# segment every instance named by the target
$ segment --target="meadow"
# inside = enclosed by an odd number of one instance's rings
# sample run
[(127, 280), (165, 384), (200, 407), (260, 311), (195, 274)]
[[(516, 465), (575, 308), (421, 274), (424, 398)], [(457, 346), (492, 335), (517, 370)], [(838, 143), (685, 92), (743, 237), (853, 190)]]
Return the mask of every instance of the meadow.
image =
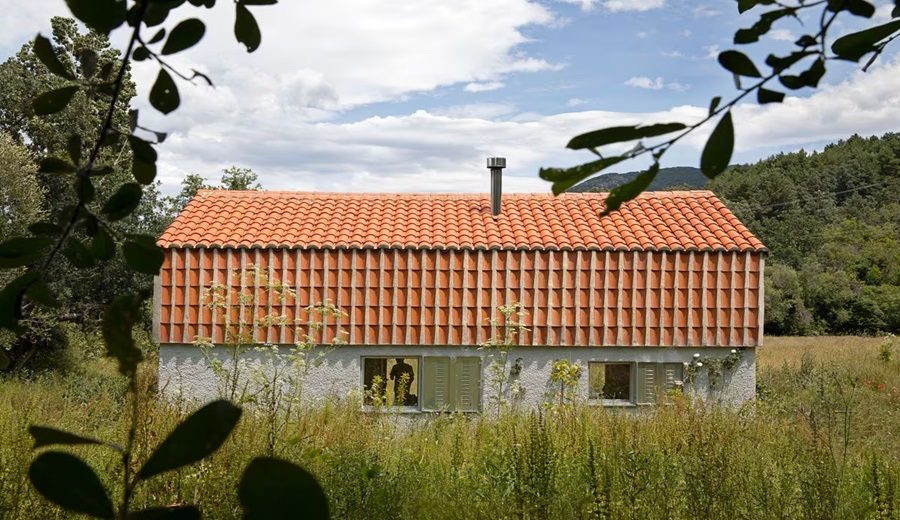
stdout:
[[(511, 411), (500, 417), (445, 415), (410, 424), (396, 421), (388, 414), (360, 413), (358, 404), (347, 398), (319, 408), (304, 408), (281, 429), (273, 448), (267, 442), (269, 427), (265, 416), (247, 411), (230, 440), (210, 459), (147, 482), (137, 493), (136, 504), (198, 503), (207, 518), (234, 518), (240, 516), (236, 493), (239, 474), (253, 456), (271, 451), (313, 471), (327, 492), (333, 518), (513, 519), (540, 518), (629, 519), (863, 519), (900, 518), (900, 341), (894, 338), (830, 337), (768, 338), (758, 352), (758, 400), (737, 410), (710, 407), (676, 398), (673, 404), (630, 414), (584, 405), (557, 407), (538, 414)], [(29, 487), (27, 469), (33, 455), (28, 424), (50, 425), (120, 443), (126, 432), (125, 385), (110, 363), (99, 356), (93, 338), (85, 337), (66, 355), (65, 370), (44, 370), (0, 378), (0, 518), (33, 519), (69, 518), (68, 514), (49, 504)], [(159, 402), (153, 395), (153, 372), (144, 373), (137, 450), (140, 461), (190, 409), (186, 404)], [(112, 489), (120, 459), (98, 446), (71, 450), (87, 459)]]

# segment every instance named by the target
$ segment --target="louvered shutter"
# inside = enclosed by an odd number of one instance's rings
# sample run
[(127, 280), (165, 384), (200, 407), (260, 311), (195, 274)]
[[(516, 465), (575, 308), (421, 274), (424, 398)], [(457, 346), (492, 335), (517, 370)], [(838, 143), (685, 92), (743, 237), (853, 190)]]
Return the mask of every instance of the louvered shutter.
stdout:
[(451, 362), (449, 357), (425, 357), (423, 361), (424, 367), (422, 383), (422, 410), (435, 411), (447, 409), (451, 404), (450, 379)]
[(639, 363), (637, 373), (637, 404), (651, 404), (656, 403), (659, 391), (657, 375), (658, 365), (653, 363)]
[(454, 376), (456, 395), (455, 409), (459, 411), (478, 411), (480, 406), (481, 368), (480, 358), (474, 357), (460, 357), (455, 360), (454, 369)]
[(667, 394), (677, 388), (676, 382), (683, 380), (683, 364), (679, 363), (666, 363), (659, 366), (660, 372), (659, 380), (663, 386), (663, 392)]

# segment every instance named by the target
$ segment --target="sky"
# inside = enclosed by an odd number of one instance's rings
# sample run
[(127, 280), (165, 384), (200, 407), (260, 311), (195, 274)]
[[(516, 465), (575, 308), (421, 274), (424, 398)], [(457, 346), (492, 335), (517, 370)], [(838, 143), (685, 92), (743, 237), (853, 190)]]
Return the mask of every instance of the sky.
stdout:
[[(283, 0), (277, 5), (251, 8), (263, 32), (262, 46), (251, 55), (232, 37), (233, 3), (220, 0), (214, 10), (182, 8), (163, 25), (170, 27), (185, 17), (198, 17), (208, 23), (207, 35), (196, 47), (172, 57), (171, 64), (184, 71), (194, 68), (209, 74), (216, 86), (180, 84), (182, 107), (165, 117), (145, 101), (158, 69), (150, 62), (135, 63), (134, 78), (138, 84), (141, 124), (170, 134), (159, 148), (159, 177), (164, 193), (176, 192), (186, 173), (197, 173), (215, 181), (228, 166), (252, 167), (266, 189), (371, 192), (488, 192), (487, 156), (505, 156), (504, 191), (547, 192), (550, 185), (537, 177), (539, 167), (576, 165), (594, 159), (590, 153), (566, 150), (566, 142), (577, 134), (607, 126), (669, 121), (694, 122), (705, 116), (710, 99), (718, 94), (728, 99), (736, 95), (734, 80), (716, 63), (717, 52), (731, 48), (734, 30), (752, 25), (755, 11), (738, 17), (734, 2), (719, 0), (316, 0)], [(832, 66), (819, 90), (792, 92), (783, 105), (742, 104), (735, 108), (736, 144), (734, 163), (751, 162), (779, 152), (821, 149), (826, 143), (854, 134), (875, 135), (900, 130), (900, 55), (893, 49), (865, 74), (845, 63)], [(63, 0), (0, 0), (0, 58), (9, 57), (38, 32), (48, 33), (50, 16), (68, 14)], [(743, 49), (760, 63), (770, 51), (786, 53), (805, 27), (793, 19), (777, 24), (765, 42)], [(663, 166), (696, 166), (708, 130), (682, 140), (663, 160)], [(889, 21), (892, 1), (880, 0), (875, 19), (881, 23)], [(620, 164), (616, 172), (646, 168), (646, 160)], [(858, 29), (863, 22), (850, 21), (835, 28), (840, 33)], [(112, 34), (113, 42), (123, 48), (127, 35), (124, 28)]]

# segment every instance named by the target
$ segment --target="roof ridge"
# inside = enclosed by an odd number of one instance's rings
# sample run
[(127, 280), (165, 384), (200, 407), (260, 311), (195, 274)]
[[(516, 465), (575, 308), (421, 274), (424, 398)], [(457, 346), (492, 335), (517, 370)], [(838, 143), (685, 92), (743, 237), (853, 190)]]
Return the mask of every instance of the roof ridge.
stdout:
[[(362, 198), (470, 198), (489, 196), (489, 192), (470, 192), (464, 193), (442, 192), (349, 192), (327, 191), (285, 190), (237, 190), (215, 189), (202, 189), (197, 191), (197, 195), (229, 197), (282, 196), (311, 197)], [(716, 196), (711, 190), (662, 190), (660, 191), (646, 191), (639, 194), (637, 198), (694, 198)], [(503, 194), (503, 198), (523, 198), (527, 197), (540, 198), (579, 197), (596, 198), (608, 196), (610, 192), (568, 192), (557, 195), (547, 192), (512, 192)]]

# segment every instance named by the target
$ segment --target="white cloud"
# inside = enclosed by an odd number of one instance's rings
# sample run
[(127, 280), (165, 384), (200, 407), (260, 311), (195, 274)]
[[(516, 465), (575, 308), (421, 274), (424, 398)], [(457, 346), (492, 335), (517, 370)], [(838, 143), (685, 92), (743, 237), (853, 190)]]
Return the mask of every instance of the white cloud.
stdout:
[(465, 91), (474, 93), (492, 91), (500, 89), (505, 86), (503, 82), (497, 81), (491, 81), (489, 82), (474, 82), (466, 84), (464, 88)]
[(640, 31), (635, 35), (640, 39), (646, 39), (649, 35), (649, 33), (645, 31)]
[[(310, 109), (317, 109), (320, 96), (308, 89), (328, 89), (328, 110), (341, 110), (371, 103), (394, 100), (447, 85), (501, 81), (506, 74), (559, 70), (561, 66), (527, 54), (519, 47), (530, 41), (521, 31), (530, 26), (554, 24), (555, 18), (551, 11), (536, 0), (459, 0), (449, 4), (442, 0), (385, 3), (372, 0), (343, 0), (335, 2), (292, 0), (269, 6), (252, 7), (263, 33), (260, 50), (248, 55), (233, 37), (234, 10), (225, 2), (219, 2), (213, 10), (187, 8), (180, 10), (184, 16), (197, 16), (207, 22), (207, 34), (200, 44), (172, 60), (174, 64), (187, 68), (203, 65), (217, 85), (232, 86), (235, 93), (244, 91), (229, 80), (244, 77), (278, 105), (289, 102), (277, 99), (278, 93), (290, 94), (281, 77), (303, 70), (302, 90), (315, 104)], [(38, 20), (46, 20), (51, 14), (68, 14), (63, 0), (20, 2), (0, 0), (2, 39), (26, 40), (40, 28)], [(136, 74), (153, 75), (154, 63), (136, 64)], [(114, 32), (113, 40), (121, 44), (126, 31)], [(277, 79), (272, 87), (257, 78)], [(293, 103), (304, 102), (294, 95)]]
[[(483, 160), (487, 155), (505, 155), (509, 161), (505, 182), (508, 191), (546, 191), (549, 187), (535, 175), (540, 166), (569, 166), (591, 159), (589, 155), (564, 150), (565, 143), (574, 135), (601, 127), (665, 121), (695, 122), (706, 115), (706, 106), (679, 106), (663, 112), (642, 113), (599, 111), (572, 112), (553, 115), (514, 115), (512, 106), (476, 105), (416, 112), (403, 116), (371, 117), (356, 122), (306, 121), (261, 115), (240, 103), (216, 113), (206, 112), (184, 130), (172, 135), (161, 148), (161, 177), (171, 192), (186, 172), (199, 172), (210, 175), (232, 164), (248, 166), (260, 173), (264, 186), (274, 189), (306, 189), (349, 191), (423, 191), (484, 192), (488, 188)], [(739, 153), (760, 153), (841, 138), (856, 132), (867, 136), (894, 130), (900, 117), (900, 57), (865, 74), (859, 73), (836, 85), (824, 87), (809, 98), (788, 97), (782, 105), (743, 104), (735, 109), (736, 146)], [(686, 138), (668, 156), (666, 164), (695, 164), (710, 127)], [(621, 171), (643, 166), (626, 164)]]
[(773, 29), (767, 34), (771, 39), (779, 41), (787, 41), (792, 42), (797, 40), (797, 36), (793, 34), (790, 30), (786, 29)]
[(429, 111), (434, 115), (462, 119), (468, 118), (483, 119), (493, 119), (515, 113), (517, 109), (513, 105), (498, 103), (472, 103), (474, 104), (456, 105), (434, 108)]
[(723, 14), (721, 10), (715, 8), (708, 5), (697, 5), (693, 10), (693, 15), (696, 17), (711, 17), (718, 16)]
[(714, 44), (712, 45), (703, 46), (704, 56), (707, 59), (717, 59), (721, 51), (719, 45)]
[(661, 55), (665, 57), (674, 58), (679, 58), (683, 57), (683, 53), (677, 50), (674, 50), (670, 51), (665, 51), (661, 52)]
[(580, 6), (581, 10), (587, 12), (592, 10), (596, 7), (597, 0), (557, 0), (564, 3), (572, 4)]
[(692, 36), (692, 31), (688, 29), (685, 29), (680, 32), (680, 35), (687, 38), (688, 37)]
[(625, 85), (643, 89), (658, 90), (666, 89), (681, 92), (688, 90), (691, 87), (678, 82), (667, 82), (661, 77), (657, 77), (654, 79), (644, 76), (637, 76), (628, 79), (624, 83)]
[(603, 4), (606, 9), (613, 12), (646, 11), (663, 7), (665, 3), (665, 0), (603, 0)]
[(576, 107), (584, 105), (588, 103), (589, 101), (585, 99), (579, 98), (572, 98), (567, 101), (566, 106), (569, 107)]

